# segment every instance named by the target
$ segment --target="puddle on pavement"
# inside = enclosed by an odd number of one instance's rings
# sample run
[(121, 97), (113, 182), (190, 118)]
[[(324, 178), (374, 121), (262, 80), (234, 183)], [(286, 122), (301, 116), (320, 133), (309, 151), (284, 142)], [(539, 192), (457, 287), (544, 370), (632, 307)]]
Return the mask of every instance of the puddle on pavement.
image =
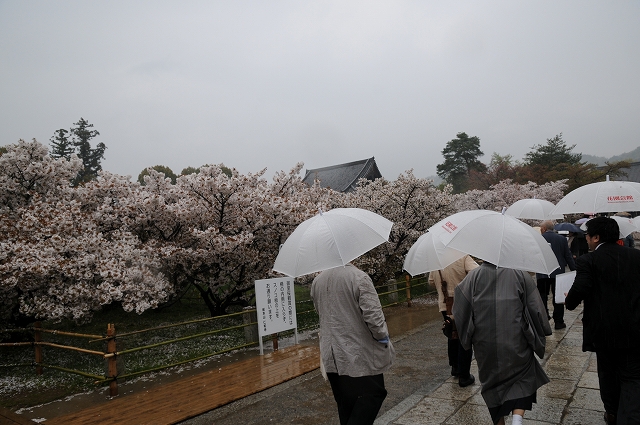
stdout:
[(412, 307), (407, 307), (405, 303), (404, 305), (385, 309), (385, 316), (390, 334), (392, 338), (403, 334), (426, 323), (436, 320), (442, 320), (442, 316), (435, 301), (432, 302), (427, 299), (419, 299), (412, 302)]

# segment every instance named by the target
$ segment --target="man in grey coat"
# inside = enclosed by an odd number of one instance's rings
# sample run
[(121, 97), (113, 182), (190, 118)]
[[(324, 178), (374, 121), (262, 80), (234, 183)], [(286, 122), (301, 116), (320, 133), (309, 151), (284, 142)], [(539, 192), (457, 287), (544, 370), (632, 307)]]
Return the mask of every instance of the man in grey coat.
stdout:
[(550, 381), (533, 354), (543, 359), (545, 348), (546, 336), (552, 333), (542, 302), (532, 277), (527, 272), (494, 266), (486, 262), (471, 272), (456, 288), (453, 314), (462, 346), (466, 349), (473, 347), (477, 360), (483, 397), (488, 408), (494, 424), (505, 425), (504, 417), (513, 412), (512, 424), (521, 424), (525, 410), (531, 410), (536, 400), (536, 390)]
[(320, 316), (320, 342), (321, 362), (327, 374), (337, 405), (341, 425), (369, 425), (373, 423), (387, 394), (384, 384), (383, 373), (389, 369), (395, 356), (395, 351), (390, 340), (385, 319), (377, 293), (369, 276), (351, 264), (323, 271), (314, 279), (311, 289), (311, 295), (314, 305)]

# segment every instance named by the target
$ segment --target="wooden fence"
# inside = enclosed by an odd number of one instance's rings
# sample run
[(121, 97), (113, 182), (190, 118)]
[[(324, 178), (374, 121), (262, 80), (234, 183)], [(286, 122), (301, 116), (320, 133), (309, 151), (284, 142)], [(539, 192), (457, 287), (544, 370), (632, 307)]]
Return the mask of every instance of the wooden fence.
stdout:
[[(32, 347), (34, 351), (34, 362), (25, 364), (2, 364), (0, 367), (34, 367), (37, 374), (42, 374), (44, 367), (78, 375), (93, 379), (95, 384), (109, 384), (109, 392), (112, 397), (118, 394), (118, 381), (147, 373), (154, 372), (230, 352), (258, 345), (257, 318), (256, 308), (252, 308), (241, 312), (171, 324), (125, 333), (117, 334), (115, 324), (108, 324), (104, 335), (83, 334), (43, 328), (40, 322), (29, 328), (3, 330), (8, 333), (29, 331), (33, 333), (33, 342), (0, 343), (0, 347)], [(244, 343), (194, 357), (130, 372), (124, 373), (124, 356), (141, 351), (156, 348), (185, 341), (240, 330), (244, 330)], [(217, 322), (229, 323), (230, 319), (242, 320), (239, 324), (187, 335), (150, 344), (142, 345), (126, 349), (121, 344), (126, 338), (146, 333), (190, 325)], [(66, 350), (102, 358), (106, 363), (104, 376), (49, 363), (44, 358), (43, 347)], [(418, 288), (421, 293), (432, 293), (425, 290), (427, 283), (427, 277), (409, 279), (408, 275), (403, 285), (394, 279), (387, 284), (376, 287), (383, 308), (406, 302), (411, 307), (411, 290)], [(46, 334), (56, 335), (88, 340), (89, 345), (97, 343), (105, 344), (103, 350), (91, 349), (45, 341), (42, 336)], [(297, 312), (298, 324), (306, 323), (297, 330), (314, 329), (318, 323), (316, 313), (312, 306), (307, 306), (311, 301), (307, 300), (296, 303), (300, 305), (307, 304), (306, 308)], [(278, 350), (278, 333), (272, 337), (273, 349)], [(307, 315), (316, 315), (312, 320), (303, 317)], [(279, 336), (285, 336), (286, 332)]]

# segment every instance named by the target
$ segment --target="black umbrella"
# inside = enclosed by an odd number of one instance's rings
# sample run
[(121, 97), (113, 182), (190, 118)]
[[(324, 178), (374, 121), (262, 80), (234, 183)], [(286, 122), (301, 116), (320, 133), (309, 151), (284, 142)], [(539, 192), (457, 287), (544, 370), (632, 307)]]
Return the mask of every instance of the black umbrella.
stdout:
[(554, 229), (557, 231), (567, 231), (580, 234), (580, 233), (584, 233), (583, 232), (577, 225), (571, 223), (565, 222), (554, 225)]

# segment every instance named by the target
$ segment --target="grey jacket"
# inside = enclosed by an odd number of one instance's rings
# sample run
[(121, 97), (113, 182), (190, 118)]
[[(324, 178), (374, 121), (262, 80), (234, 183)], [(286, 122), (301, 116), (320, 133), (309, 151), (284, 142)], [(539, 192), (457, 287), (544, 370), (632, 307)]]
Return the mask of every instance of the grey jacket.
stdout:
[(320, 343), (321, 359), (327, 373), (336, 373), (353, 377), (368, 376), (382, 373), (389, 369), (395, 357), (395, 351), (391, 342), (378, 342), (389, 337), (385, 319), (379, 299), (370, 277), (351, 264), (342, 267), (338, 267), (324, 271), (314, 279), (311, 289), (311, 295), (314, 305), (320, 316)]
[(500, 406), (507, 401), (531, 395), (541, 386), (549, 382), (548, 377), (534, 356), (534, 352), (543, 358), (546, 341), (544, 336), (552, 333), (544, 308), (535, 283), (527, 272), (497, 267), (486, 262), (469, 273), (465, 279), (456, 287), (453, 313), (462, 346), (467, 349), (473, 347), (477, 361), (482, 389), (481, 393), (488, 407)]

